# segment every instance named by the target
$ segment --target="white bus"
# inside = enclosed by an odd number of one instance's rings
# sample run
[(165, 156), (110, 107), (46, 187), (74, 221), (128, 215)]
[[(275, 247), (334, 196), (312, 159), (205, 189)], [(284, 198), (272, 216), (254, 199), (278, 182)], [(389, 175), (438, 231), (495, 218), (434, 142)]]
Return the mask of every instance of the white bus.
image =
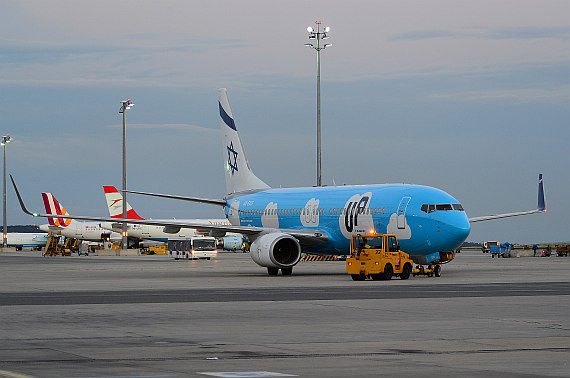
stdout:
[(204, 236), (195, 237), (174, 239), (168, 240), (168, 255), (176, 260), (181, 259), (205, 259), (209, 260), (217, 256), (217, 242), (214, 237)]

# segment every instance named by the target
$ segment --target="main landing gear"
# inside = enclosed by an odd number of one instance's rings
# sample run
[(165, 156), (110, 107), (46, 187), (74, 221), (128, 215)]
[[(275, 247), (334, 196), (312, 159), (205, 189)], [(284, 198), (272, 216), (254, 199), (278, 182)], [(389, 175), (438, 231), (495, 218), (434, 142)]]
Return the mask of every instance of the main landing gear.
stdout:
[[(277, 276), (279, 271), (279, 268), (269, 267), (267, 267), (268, 275), (273, 276)], [(282, 274), (284, 276), (291, 276), (292, 274), (293, 267), (289, 267), (287, 268), (281, 268)]]

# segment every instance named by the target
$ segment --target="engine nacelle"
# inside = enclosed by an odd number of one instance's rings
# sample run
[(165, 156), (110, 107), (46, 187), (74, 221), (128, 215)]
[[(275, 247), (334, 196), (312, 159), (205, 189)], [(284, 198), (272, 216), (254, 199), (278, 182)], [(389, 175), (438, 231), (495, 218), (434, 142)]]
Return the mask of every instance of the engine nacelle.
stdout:
[(250, 254), (254, 262), (263, 267), (276, 268), (288, 268), (293, 266), (298, 263), (301, 257), (301, 248), (297, 239), (287, 234), (279, 232), (272, 232), (259, 237), (250, 245)]

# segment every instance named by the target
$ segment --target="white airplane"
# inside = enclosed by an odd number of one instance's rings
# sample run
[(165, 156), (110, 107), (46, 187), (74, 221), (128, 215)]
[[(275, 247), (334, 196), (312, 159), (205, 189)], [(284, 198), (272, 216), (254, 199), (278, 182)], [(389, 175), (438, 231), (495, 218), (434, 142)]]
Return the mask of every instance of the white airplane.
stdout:
[[(516, 216), (547, 212), (541, 174), (539, 178), (538, 206), (532, 210), (469, 218), (458, 200), (440, 189), (421, 185), (391, 184), (285, 188), (273, 189), (257, 177), (250, 168), (235, 122), (225, 88), (219, 91), (219, 108), (227, 195), (219, 199), (214, 199), (129, 191), (133, 193), (205, 203), (223, 207), (226, 215), (232, 225), (204, 225), (189, 221), (177, 221), (129, 220), (128, 223), (207, 229), (217, 232), (235, 232), (245, 235), (251, 243), (250, 255), (254, 262), (267, 269), (268, 275), (277, 275), (280, 269), (283, 275), (291, 275), (293, 268), (299, 261), (303, 252), (321, 255), (336, 255), (348, 253), (351, 235), (370, 233), (396, 234), (402, 251), (409, 253), (414, 262), (435, 264), (441, 272), (441, 264), (453, 259), (455, 249), (462, 245), (470, 232), (471, 223)], [(22, 210), (29, 215), (44, 217), (48, 215), (33, 213), (27, 209), (11, 175)], [(108, 221), (114, 219), (85, 216), (77, 219)]]
[(48, 234), (44, 233), (7, 233), (7, 246), (14, 247), (18, 250), (22, 250), (23, 247), (32, 247), (36, 248), (41, 247), (45, 247), (48, 239)]
[[(170, 239), (175, 239), (188, 237), (192, 237), (211, 234), (210, 229), (202, 231), (199, 229), (168, 226), (140, 224), (128, 224), (128, 236), (144, 239), (166, 242)], [(110, 217), (118, 220), (122, 218), (123, 197), (117, 189), (113, 186), (103, 186)], [(206, 225), (231, 225), (227, 219), (187, 219), (178, 221), (200, 222)], [(102, 228), (113, 231), (122, 232), (122, 222), (114, 221), (116, 222), (103, 222), (99, 224)], [(127, 201), (127, 219), (145, 220), (133, 208)], [(218, 233), (214, 233), (210, 236), (225, 236), (222, 234)], [(235, 233), (228, 236), (239, 236)]]
[(42, 197), (47, 214), (53, 216), (48, 218), (48, 223), (40, 226), (40, 230), (48, 232), (49, 231), (66, 237), (89, 241), (101, 241), (102, 235), (109, 236), (111, 241), (120, 241), (122, 238), (121, 234), (103, 228), (99, 226), (99, 222), (80, 222), (74, 219), (68, 217), (69, 214), (51, 193), (42, 193)]

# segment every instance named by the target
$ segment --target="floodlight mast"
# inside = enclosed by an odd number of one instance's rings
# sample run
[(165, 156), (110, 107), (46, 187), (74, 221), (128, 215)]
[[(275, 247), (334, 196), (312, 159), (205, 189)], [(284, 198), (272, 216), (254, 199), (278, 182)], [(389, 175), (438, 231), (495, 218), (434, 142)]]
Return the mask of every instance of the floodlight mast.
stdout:
[(2, 243), (3, 248), (7, 248), (7, 208), (6, 210), (7, 203), (7, 199), (6, 194), (7, 190), (6, 181), (6, 145), (12, 140), (9, 134), (3, 136), (1, 144), (4, 148), (4, 159), (3, 182), (3, 245)]
[(321, 44), (321, 40), (327, 39), (330, 31), (330, 27), (325, 27), (321, 32), (321, 21), (316, 21), (316, 31), (312, 26), (307, 27), (307, 31), (309, 34), (308, 38), (316, 40), (316, 44), (310, 43), (306, 43), (305, 45), (316, 50), (317, 54), (317, 186), (322, 186), (321, 161), (321, 112), (320, 89), (320, 51), (331, 45), (332, 44)]
[[(122, 205), (122, 217), (124, 221), (127, 217), (127, 197), (126, 161), (126, 110), (130, 109), (134, 105), (129, 98), (121, 101), (121, 107), (118, 113), (123, 115), (123, 119), (122, 158), (123, 167), (122, 178), (122, 192), (123, 198)], [(122, 249), (128, 249), (128, 238), (127, 223), (123, 222), (122, 225)]]

